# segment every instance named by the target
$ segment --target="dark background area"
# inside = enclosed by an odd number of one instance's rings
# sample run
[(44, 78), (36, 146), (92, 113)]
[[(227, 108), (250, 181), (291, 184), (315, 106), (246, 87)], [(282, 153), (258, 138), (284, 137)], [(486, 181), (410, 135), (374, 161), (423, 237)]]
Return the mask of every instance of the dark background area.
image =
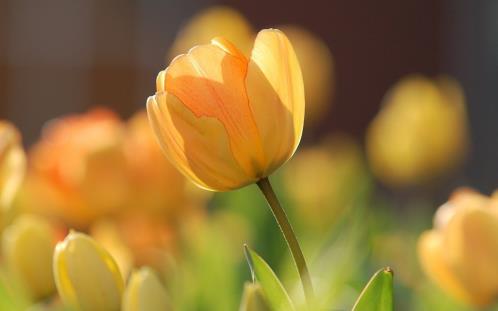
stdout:
[(49, 119), (72, 112), (81, 112), (95, 105), (109, 106), (125, 117), (144, 107), (147, 96), (154, 92), (155, 75), (165, 66), (165, 56), (178, 30), (192, 15), (213, 4), (225, 4), (240, 10), (251, 22), (256, 29), (289, 23), (301, 25), (320, 36), (328, 43), (336, 62), (336, 91), (333, 107), (319, 128), (321, 133), (337, 130), (349, 132), (362, 140), (366, 126), (377, 111), (386, 90), (402, 76), (412, 73), (420, 73), (432, 76), (442, 73), (452, 74), (462, 83), (467, 99), (472, 134), (473, 150), (465, 171), (465, 183), (485, 192), (492, 192), (498, 184), (498, 1), (481, 1), (386, 0), (378, 1), (237, 1), (231, 0), (219, 1), (145, 0), (141, 1), (55, 0), (42, 1), (30, 0), (0, 0), (0, 117), (13, 121), (22, 131), (27, 145), (37, 139), (42, 125)]

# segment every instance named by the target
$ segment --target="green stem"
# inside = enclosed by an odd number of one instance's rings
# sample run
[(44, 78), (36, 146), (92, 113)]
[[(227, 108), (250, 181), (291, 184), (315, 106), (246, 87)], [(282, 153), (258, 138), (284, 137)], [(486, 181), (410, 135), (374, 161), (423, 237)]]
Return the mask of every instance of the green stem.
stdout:
[(307, 302), (310, 305), (314, 298), (314, 294), (311, 280), (308, 268), (305, 259), (298, 241), (286, 214), (279, 201), (272, 187), (268, 178), (263, 178), (256, 183), (264, 195), (270, 207), (274, 217), (277, 222), (289, 248), (300, 276)]

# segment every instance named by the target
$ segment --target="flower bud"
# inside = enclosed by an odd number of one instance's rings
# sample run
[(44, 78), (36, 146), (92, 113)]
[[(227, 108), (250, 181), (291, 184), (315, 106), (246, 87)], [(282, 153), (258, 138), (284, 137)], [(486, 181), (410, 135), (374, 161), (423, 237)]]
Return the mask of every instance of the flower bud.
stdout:
[(263, 295), (261, 288), (259, 284), (249, 283), (249, 282), (245, 284), (242, 300), (239, 311), (266, 311), (270, 309)]
[(166, 311), (171, 309), (168, 296), (166, 290), (155, 273), (149, 268), (146, 267), (134, 272), (131, 277), (123, 296), (123, 311)]
[(50, 225), (41, 218), (33, 215), (23, 215), (18, 218), (9, 226), (5, 230), (2, 237), (2, 248), (4, 258), (8, 269), (26, 290), (30, 297), (36, 300), (47, 296), (53, 293), (55, 289), (52, 273), (52, 257), (54, 248), (55, 234)]
[(54, 275), (57, 289), (64, 303), (68, 306), (76, 310), (85, 311), (119, 311), (121, 304), (121, 297), (124, 286), (123, 280), (117, 264), (107, 251), (105, 250), (91, 238), (84, 234), (76, 232), (71, 232), (63, 241), (57, 244), (54, 256)]
[(303, 81), (298, 59), (290, 42), (283, 32), (275, 29), (267, 29), (259, 32), (256, 37), (250, 58), (246, 58), (238, 48), (226, 39), (221, 37), (213, 39), (210, 44), (200, 45), (174, 59), (166, 70), (159, 72), (156, 82), (156, 94), (147, 100), (148, 115), (157, 138), (169, 160), (188, 178), (202, 188), (214, 191), (229, 191), (248, 185), (270, 175), (293, 156), (301, 138), (304, 120), (305, 101)]
[(458, 190), (450, 199), (448, 203), (444, 204), (436, 214), (434, 221), (434, 229), (423, 233), (419, 240), (418, 251), (421, 264), (427, 275), (431, 278), (443, 289), (455, 298), (473, 306), (482, 307), (492, 304), (498, 296), (498, 249), (498, 199), (490, 198), (470, 190)]
[(373, 172), (383, 183), (391, 187), (407, 187), (421, 185), (444, 177), (459, 167), (465, 157), (468, 145), (468, 133), (465, 97), (462, 89), (458, 82), (449, 77), (440, 77), (436, 79), (431, 79), (421, 76), (415, 75), (406, 77), (396, 84), (388, 92), (384, 98), (382, 108), (369, 126), (366, 137), (366, 146), (368, 158)]

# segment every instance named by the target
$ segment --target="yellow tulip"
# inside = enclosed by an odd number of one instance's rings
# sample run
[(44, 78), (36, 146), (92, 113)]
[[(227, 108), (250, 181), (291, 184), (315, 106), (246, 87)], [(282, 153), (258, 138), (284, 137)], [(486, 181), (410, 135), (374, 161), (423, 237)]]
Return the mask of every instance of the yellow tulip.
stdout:
[(24, 178), (26, 167), (26, 159), (24, 151), (21, 144), (21, 138), (19, 133), (13, 125), (4, 121), (0, 121), (0, 209), (6, 209), (10, 206)]
[(287, 37), (280, 30), (268, 29), (260, 32), (256, 38), (250, 59), (246, 58), (236, 47), (224, 38), (214, 38), (210, 44), (197, 46), (184, 55), (176, 57), (167, 69), (159, 73), (157, 80), (157, 91), (155, 96), (149, 97), (147, 105), (150, 120), (165, 154), (178, 169), (200, 187), (215, 191), (228, 191), (253, 183), (269, 175), (290, 158), (296, 149), (301, 138), (304, 116), (304, 92), (302, 76), (297, 57)]
[(71, 308), (82, 311), (116, 311), (120, 310), (122, 294), (124, 286), (123, 280), (117, 264), (108, 252), (99, 245), (91, 238), (83, 233), (71, 232), (64, 241), (57, 244), (54, 254), (54, 276), (58, 292), (64, 303)]
[(47, 296), (51, 294), (55, 291), (55, 286), (52, 274), (52, 259), (55, 243), (55, 232), (44, 219), (33, 215), (22, 215), (6, 228), (2, 237), (2, 252), (8, 269), (27, 291), (30, 297), (36, 300)]
[(223, 6), (213, 6), (194, 15), (179, 32), (169, 52), (168, 58), (168, 62), (179, 54), (184, 53), (193, 46), (208, 43), (212, 38), (221, 36), (236, 44), (247, 56), (250, 52), (254, 37), (254, 33), (252, 27), (245, 17), (238, 11), (229, 7)]
[(263, 295), (261, 288), (258, 284), (250, 283), (246, 283), (244, 287), (244, 291), (239, 311), (264, 311), (271, 310)]
[(171, 309), (168, 296), (166, 290), (155, 273), (149, 268), (143, 268), (133, 273), (129, 281), (123, 296), (123, 311), (166, 311)]
[(380, 180), (390, 186), (405, 186), (418, 185), (440, 177), (458, 166), (464, 158), (467, 145), (467, 127), (465, 101), (461, 88), (457, 82), (447, 77), (441, 77), (436, 80), (432, 80), (421, 76), (410, 76), (403, 79), (390, 90), (385, 98), (382, 108), (369, 127), (367, 134), (367, 153), (373, 171)]
[(487, 306), (494, 302), (498, 296), (498, 249), (498, 197), (490, 198), (470, 190), (466, 189), (455, 192), (448, 202), (439, 208), (435, 215), (434, 222), (434, 229), (423, 233), (419, 240), (418, 249), (420, 261), (427, 275), (431, 278), (445, 290), (456, 298), (466, 303), (479, 307)]

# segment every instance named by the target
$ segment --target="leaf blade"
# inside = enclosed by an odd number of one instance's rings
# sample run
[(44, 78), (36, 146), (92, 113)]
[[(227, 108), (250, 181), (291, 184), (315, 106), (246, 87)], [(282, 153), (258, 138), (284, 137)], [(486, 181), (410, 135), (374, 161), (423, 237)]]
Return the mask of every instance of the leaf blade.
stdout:
[(274, 272), (264, 259), (246, 245), (245, 246), (245, 253), (254, 278), (257, 280), (261, 287), (264, 295), (266, 299), (273, 311), (295, 311), (295, 308), (291, 299), (284, 287)]
[(374, 274), (361, 293), (354, 306), (352, 311), (393, 311), (393, 272), (389, 267), (378, 271)]

